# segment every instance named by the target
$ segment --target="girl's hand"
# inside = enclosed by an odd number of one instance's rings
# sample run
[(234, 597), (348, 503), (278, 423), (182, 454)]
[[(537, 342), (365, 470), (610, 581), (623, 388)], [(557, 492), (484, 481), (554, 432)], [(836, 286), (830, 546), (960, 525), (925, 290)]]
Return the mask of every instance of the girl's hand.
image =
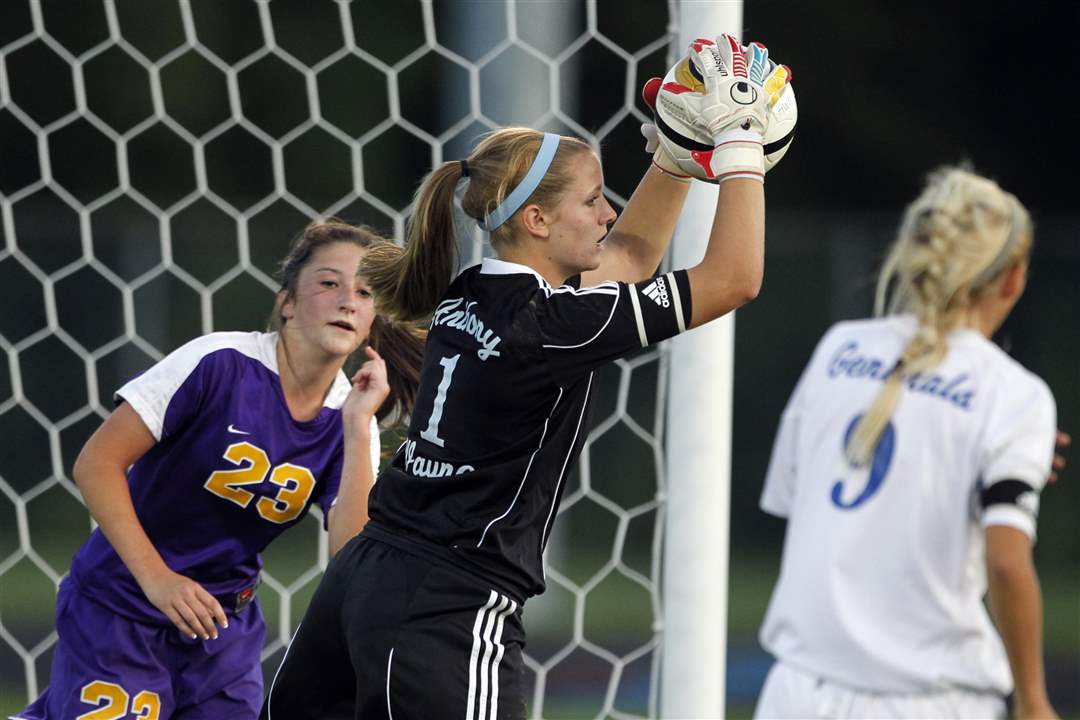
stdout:
[(196, 581), (165, 568), (149, 578), (140, 581), (140, 585), (150, 602), (168, 617), (181, 632), (193, 639), (200, 637), (204, 640), (219, 638), (216, 625), (227, 629), (228, 622), (224, 611), (219, 602)]
[(1051, 484), (1058, 480), (1058, 471), (1062, 471), (1066, 466), (1066, 459), (1064, 455), (1065, 451), (1071, 444), (1071, 435), (1058, 429), (1056, 435), (1055, 443), (1056, 449), (1052, 463), (1052, 468), (1048, 479)]
[(371, 418), (381, 406), (389, 393), (389, 387), (385, 362), (377, 352), (369, 346), (365, 350), (368, 359), (351, 378), (352, 388), (342, 407), (342, 417), (347, 432), (358, 429), (367, 429)]

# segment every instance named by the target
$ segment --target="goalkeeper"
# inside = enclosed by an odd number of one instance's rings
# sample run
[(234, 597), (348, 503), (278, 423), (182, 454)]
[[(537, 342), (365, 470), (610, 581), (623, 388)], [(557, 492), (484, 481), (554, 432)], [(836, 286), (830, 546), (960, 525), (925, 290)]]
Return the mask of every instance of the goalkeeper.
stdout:
[[(688, 181), (661, 149), (618, 220), (604, 196), (601, 164), (589, 145), (577, 139), (520, 128), (499, 129), (482, 140), (466, 161), (445, 162), (427, 177), (418, 191), (407, 246), (370, 251), (363, 266), (381, 311), (404, 321), (432, 318), (417, 400), (406, 440), (371, 492), (369, 524), (332, 561), (268, 692), (263, 718), (321, 718), (343, 706), (358, 718), (524, 718), (522, 604), (545, 589), (542, 560), (567, 476), (583, 446), (594, 372), (605, 363), (724, 315), (757, 295), (763, 272), (764, 211), (762, 134), (768, 125), (765, 91), (748, 78), (745, 51), (732, 37), (692, 44), (707, 92), (686, 94), (660, 88), (660, 101), (675, 101), (715, 144), (709, 168), (722, 181), (705, 258), (696, 266), (654, 277), (686, 197)], [(453, 202), (459, 182), (465, 179), (463, 210), (489, 232), (495, 255), (451, 280), (457, 268)]]

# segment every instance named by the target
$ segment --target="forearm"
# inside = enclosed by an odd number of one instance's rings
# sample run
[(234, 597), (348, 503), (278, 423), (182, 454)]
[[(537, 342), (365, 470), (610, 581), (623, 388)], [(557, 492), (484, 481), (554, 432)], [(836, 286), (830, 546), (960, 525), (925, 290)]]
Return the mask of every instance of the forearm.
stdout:
[(1038, 578), (1033, 564), (1028, 561), (1007, 566), (988, 568), (988, 590), (990, 607), (998, 630), (1003, 640), (1014, 679), (1018, 705), (1033, 706), (1047, 703), (1042, 652), (1042, 602)]
[(609, 250), (619, 253), (625, 258), (625, 277), (616, 278), (626, 282), (636, 282), (649, 278), (659, 265), (667, 251), (674, 233), (675, 226), (688, 193), (690, 183), (673, 177), (650, 164), (630, 199), (612, 228), (605, 242)]
[(368, 518), (368, 496), (374, 481), (372, 459), (370, 455), (371, 434), (366, 423), (361, 431), (346, 432), (341, 480), (336, 500), (329, 513), (328, 521), (329, 551), (332, 556), (363, 528)]
[(121, 559), (140, 585), (150, 576), (167, 568), (161, 556), (151, 542), (136, 514), (123, 468), (100, 462), (82, 461), (76, 465), (73, 476), (91, 514)]
[(690, 326), (697, 326), (721, 316), (754, 298), (760, 290), (764, 266), (764, 193), (762, 184), (754, 180), (734, 179), (721, 183), (715, 216), (707, 247), (702, 261), (688, 271), (692, 295), (693, 315)]

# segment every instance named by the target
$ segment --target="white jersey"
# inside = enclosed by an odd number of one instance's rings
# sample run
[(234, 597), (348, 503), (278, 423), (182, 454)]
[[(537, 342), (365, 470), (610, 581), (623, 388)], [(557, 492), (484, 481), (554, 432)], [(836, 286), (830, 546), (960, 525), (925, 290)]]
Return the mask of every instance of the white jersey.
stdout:
[(948, 336), (948, 356), (939, 366), (906, 379), (897, 407), (868, 467), (857, 471), (846, 462), (843, 451), (856, 419), (869, 407), (917, 326), (912, 316), (837, 323), (821, 339), (782, 416), (761, 500), (762, 510), (788, 519), (781, 573), (760, 634), (762, 645), (780, 660), (831, 681), (875, 692), (917, 693), (957, 687), (1008, 694), (1013, 686), (1004, 648), (980, 599), (985, 595), (984, 528), (990, 525), (1012, 525), (1034, 538), (1038, 496), (1051, 469), (1056, 426), (1055, 402), (1046, 384), (974, 330), (956, 330)]

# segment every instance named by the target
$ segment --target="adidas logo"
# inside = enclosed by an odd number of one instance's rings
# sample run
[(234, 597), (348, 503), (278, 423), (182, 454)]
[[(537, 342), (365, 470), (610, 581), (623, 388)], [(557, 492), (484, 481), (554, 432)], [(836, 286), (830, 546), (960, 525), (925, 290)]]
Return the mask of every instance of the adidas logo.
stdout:
[(665, 281), (663, 277), (658, 277), (651, 283), (642, 290), (643, 294), (659, 306), (666, 308), (670, 307), (669, 295), (667, 290)]

